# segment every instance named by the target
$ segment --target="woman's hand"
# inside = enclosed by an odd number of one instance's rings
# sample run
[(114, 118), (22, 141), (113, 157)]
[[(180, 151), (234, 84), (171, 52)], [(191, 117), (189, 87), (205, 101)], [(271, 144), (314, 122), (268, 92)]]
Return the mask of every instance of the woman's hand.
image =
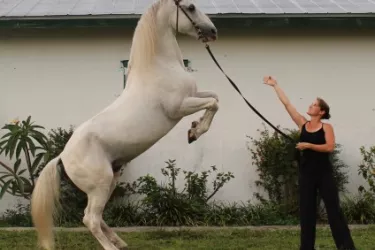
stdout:
[(296, 148), (300, 150), (302, 150), (309, 149), (311, 144), (310, 143), (300, 142), (302, 143), (297, 143)]
[(263, 80), (264, 84), (266, 84), (270, 86), (275, 86), (277, 83), (276, 79), (275, 79), (271, 76), (264, 76)]

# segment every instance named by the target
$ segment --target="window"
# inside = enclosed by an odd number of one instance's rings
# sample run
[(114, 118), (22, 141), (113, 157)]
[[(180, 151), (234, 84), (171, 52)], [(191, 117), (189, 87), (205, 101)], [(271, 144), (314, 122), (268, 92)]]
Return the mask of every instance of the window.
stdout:
[(122, 61), (121, 62), (121, 63), (123, 71), (123, 87), (124, 89), (126, 85), (126, 81), (128, 70), (128, 61), (130, 60), (124, 60)]
[(185, 68), (187, 68), (187, 69), (189, 72), (191, 68), (191, 64), (190, 60), (186, 59), (183, 60)]
[[(123, 88), (125, 88), (126, 84), (128, 69), (128, 64), (129, 60), (122, 60), (121, 63), (121, 67), (123, 71), (124, 80), (123, 81)], [(191, 72), (193, 71), (191, 67), (191, 61), (187, 59), (183, 59), (184, 65), (187, 70), (187, 71)]]

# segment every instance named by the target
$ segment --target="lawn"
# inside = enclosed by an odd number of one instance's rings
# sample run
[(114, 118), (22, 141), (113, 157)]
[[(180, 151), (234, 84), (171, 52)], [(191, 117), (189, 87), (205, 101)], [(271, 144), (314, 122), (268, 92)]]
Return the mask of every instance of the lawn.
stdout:
[[(228, 249), (275, 250), (280, 249), (297, 250), (299, 241), (299, 230), (268, 230), (234, 229), (206, 230), (203, 231), (189, 230), (166, 231), (140, 232), (119, 232), (120, 236), (127, 241), (130, 250), (151, 249), (159, 250), (202, 249), (208, 250), (213, 249)], [(102, 249), (93, 237), (87, 232), (57, 232), (56, 237), (57, 249), (81, 250), (92, 249), (97, 250)], [(36, 240), (36, 235), (34, 231), (0, 231), (0, 249), (15, 250), (28, 250), (37, 249), (35, 244)], [(352, 229), (352, 234), (358, 249), (359, 250), (368, 250), (375, 249), (375, 226), (363, 229)], [(334, 244), (329, 230), (320, 228), (317, 232), (317, 239), (316, 250), (330, 249), (335, 250)]]

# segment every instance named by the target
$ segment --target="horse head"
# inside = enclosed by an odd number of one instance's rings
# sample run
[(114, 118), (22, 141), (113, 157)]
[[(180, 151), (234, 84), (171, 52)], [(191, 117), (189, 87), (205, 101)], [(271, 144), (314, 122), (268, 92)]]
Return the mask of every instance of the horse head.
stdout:
[(217, 29), (213, 23), (207, 15), (201, 10), (198, 7), (193, 0), (168, 0), (168, 6), (173, 9), (169, 12), (170, 14), (170, 23), (174, 30), (178, 31), (180, 33), (192, 36), (204, 42), (213, 41), (217, 40)]

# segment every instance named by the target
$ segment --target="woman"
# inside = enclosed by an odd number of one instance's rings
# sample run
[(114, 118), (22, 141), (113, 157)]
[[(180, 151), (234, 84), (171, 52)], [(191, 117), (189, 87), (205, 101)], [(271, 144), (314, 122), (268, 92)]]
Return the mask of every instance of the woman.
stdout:
[(300, 130), (300, 141), (295, 147), (301, 151), (301, 156), (299, 176), (299, 193), (300, 205), (301, 243), (300, 250), (313, 250), (315, 243), (317, 196), (317, 191), (319, 191), (325, 205), (332, 234), (336, 245), (339, 250), (343, 249), (354, 250), (355, 248), (350, 232), (342, 212), (338, 195), (338, 190), (333, 177), (333, 171), (329, 156), (335, 147), (335, 137), (332, 125), (322, 122), (321, 119), (330, 119), (330, 109), (327, 103), (319, 97), (309, 106), (307, 114), (311, 117), (309, 121), (296, 110), (282, 90), (278, 85), (276, 80), (269, 75), (264, 78), (264, 83), (273, 87), (278, 97), (295, 123), (296, 123)]

